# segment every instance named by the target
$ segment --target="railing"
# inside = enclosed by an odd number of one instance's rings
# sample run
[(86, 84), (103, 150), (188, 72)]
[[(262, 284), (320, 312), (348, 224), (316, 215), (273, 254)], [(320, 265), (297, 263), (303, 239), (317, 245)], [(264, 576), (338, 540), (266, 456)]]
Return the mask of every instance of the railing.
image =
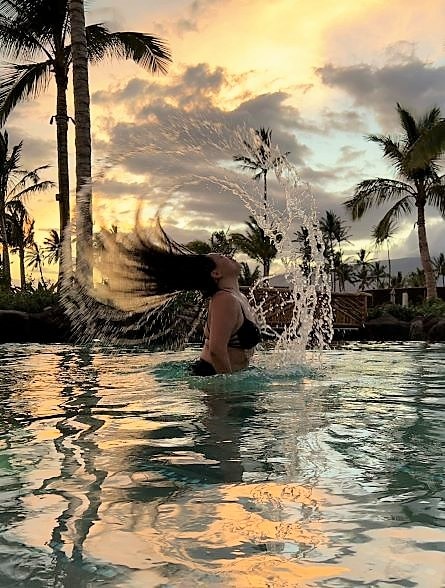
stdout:
[[(257, 288), (254, 293), (256, 304), (260, 303), (262, 308), (268, 325), (275, 329), (279, 329), (290, 323), (292, 318), (293, 306), (290, 289), (283, 287), (275, 288)], [(358, 328), (362, 326), (366, 320), (367, 316), (367, 308), (370, 295), (364, 292), (357, 293), (332, 293), (331, 300), (334, 322), (334, 328)]]
[(357, 293), (332, 293), (331, 298), (334, 320), (334, 328), (357, 328), (362, 326), (366, 320), (367, 316), (367, 310), (368, 300), (371, 296), (364, 292), (359, 292)]

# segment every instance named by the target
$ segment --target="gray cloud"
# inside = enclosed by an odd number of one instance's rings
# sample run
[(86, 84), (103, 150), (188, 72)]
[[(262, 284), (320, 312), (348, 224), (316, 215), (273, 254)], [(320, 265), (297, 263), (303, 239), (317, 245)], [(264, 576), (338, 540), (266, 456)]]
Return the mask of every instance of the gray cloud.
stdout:
[(346, 164), (354, 160), (361, 158), (365, 155), (365, 151), (357, 149), (348, 145), (344, 145), (340, 150), (340, 154), (338, 160), (337, 159), (338, 164)]
[[(347, 132), (356, 134), (359, 133), (365, 133), (367, 130), (367, 124), (364, 119), (364, 115), (356, 110), (349, 109), (342, 111), (333, 111), (329, 109), (325, 109), (322, 113), (321, 118), (323, 125), (317, 129), (324, 134), (329, 134), (335, 131)], [(313, 130), (316, 132), (317, 128)]]
[(397, 123), (395, 108), (397, 101), (414, 113), (420, 114), (435, 105), (441, 107), (445, 106), (445, 66), (435, 67), (428, 63), (420, 60), (414, 53), (407, 54), (401, 51), (394, 51), (389, 62), (381, 67), (376, 67), (365, 63), (348, 66), (337, 66), (331, 63), (317, 69), (316, 72), (325, 85), (343, 89), (351, 96), (354, 105), (374, 111), (380, 123), (385, 130), (393, 130)]
[[(167, 227), (174, 237), (186, 241), (200, 236), (207, 236), (211, 231), (239, 224), (245, 220), (248, 213), (237, 196), (217, 187), (221, 177), (250, 190), (258, 190), (259, 186), (249, 179), (249, 174), (240, 172), (234, 164), (220, 166), (222, 160), (228, 163), (236, 152), (233, 138), (239, 128), (245, 125), (254, 128), (264, 125), (273, 129), (273, 139), (279, 144), (282, 151), (291, 151), (290, 160), (297, 165), (303, 180), (311, 184), (316, 204), (321, 214), (330, 209), (343, 218), (354, 239), (361, 239), (371, 243), (371, 232), (387, 209), (370, 210), (362, 220), (353, 223), (342, 203), (352, 196), (355, 184), (368, 175), (363, 158), (364, 152), (349, 144), (339, 147), (338, 163), (333, 167), (311, 166), (306, 162), (312, 151), (296, 137), (299, 132), (319, 134), (334, 130), (348, 131), (365, 130), (364, 115), (355, 110), (336, 111), (325, 110), (317, 123), (304, 121), (298, 109), (287, 104), (288, 93), (280, 92), (246, 97), (233, 111), (224, 111), (217, 104), (220, 92), (234, 81), (221, 68), (211, 69), (204, 63), (184, 70), (183, 74), (162, 86), (150, 80), (132, 80), (119, 91), (100, 95), (100, 100), (114, 104), (118, 102), (134, 114), (135, 123), (117, 122), (111, 119), (104, 124), (109, 130), (109, 143), (118, 154), (125, 154), (121, 164), (129, 172), (148, 177), (145, 183), (133, 186), (115, 184), (110, 185), (109, 196), (115, 198), (122, 194), (134, 194), (164, 204), (167, 200), (180, 222), (187, 218), (187, 228), (173, 221)], [(417, 246), (414, 233), (406, 242), (406, 247), (415, 254)], [(279, 198), (276, 187), (270, 182), (271, 197)], [(350, 187), (340, 190), (341, 185)]]
[[(285, 92), (266, 93), (256, 96), (246, 96), (234, 110), (223, 110), (219, 105), (220, 94), (236, 83), (237, 78), (229, 75), (221, 68), (211, 69), (206, 63), (186, 68), (182, 74), (162, 83), (151, 80), (133, 79), (117, 91), (94, 93), (93, 104), (109, 105), (108, 114), (97, 123), (108, 133), (108, 142), (96, 143), (96, 152), (110, 152), (109, 165), (120, 165), (126, 171), (147, 179), (141, 183), (132, 185), (125, 182), (105, 182), (99, 189), (111, 199), (131, 194), (163, 205), (167, 201), (182, 222), (180, 226), (171, 225), (172, 231), (185, 231), (189, 240), (194, 238), (193, 231), (197, 234), (242, 223), (249, 213), (236, 195), (222, 187), (231, 182), (236, 192), (245, 189), (261, 197), (261, 185), (253, 181), (251, 172), (243, 172), (232, 158), (243, 150), (242, 137), (251, 137), (248, 130), (263, 126), (273, 129), (272, 139), (283, 152), (290, 151), (289, 160), (298, 168), (302, 180), (311, 183), (319, 211), (334, 209), (345, 216), (341, 202), (351, 195), (329, 190), (325, 187), (340, 182), (351, 186), (362, 178), (361, 171), (348, 162), (360, 156), (360, 152), (346, 145), (340, 153), (344, 158), (336, 166), (315, 168), (307, 163), (313, 152), (300, 138), (302, 133), (320, 134), (333, 127), (349, 129), (362, 123), (360, 116), (350, 112), (326, 111), (317, 123), (304, 120), (298, 109), (288, 103), (289, 94)], [(134, 118), (134, 122), (115, 121), (112, 108), (117, 104), (125, 107)], [(269, 197), (282, 206), (282, 198), (271, 173), (269, 177)], [(183, 227), (185, 218), (189, 229)]]

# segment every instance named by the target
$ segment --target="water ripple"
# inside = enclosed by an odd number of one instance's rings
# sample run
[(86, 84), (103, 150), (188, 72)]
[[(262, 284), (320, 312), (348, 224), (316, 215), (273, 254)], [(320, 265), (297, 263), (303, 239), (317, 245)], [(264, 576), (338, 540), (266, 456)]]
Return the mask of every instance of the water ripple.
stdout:
[(149, 353), (142, 349), (30, 345), (2, 345), (0, 359), (0, 579), (1, 587), (137, 586), (284, 586), (426, 586), (440, 588), (445, 582), (441, 558), (444, 546), (444, 433), (445, 346), (419, 343), (389, 344), (353, 344), (330, 351), (307, 365), (269, 366), (266, 352), (249, 371), (232, 377), (191, 378), (186, 365), (196, 356), (196, 348), (179, 353)]

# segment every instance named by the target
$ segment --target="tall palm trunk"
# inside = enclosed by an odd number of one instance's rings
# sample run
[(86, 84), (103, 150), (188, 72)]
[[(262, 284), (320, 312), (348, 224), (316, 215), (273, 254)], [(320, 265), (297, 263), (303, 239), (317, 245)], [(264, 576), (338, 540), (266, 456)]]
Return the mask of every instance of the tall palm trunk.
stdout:
[(26, 287), (26, 282), (25, 261), (25, 250), (23, 244), (20, 244), (19, 248), (18, 249), (19, 258), (20, 278), (20, 282), (21, 290), (23, 291)]
[(0, 202), (0, 242), (2, 246), (2, 262), (3, 282), (6, 288), (10, 289), (11, 285), (11, 277), (10, 264), (9, 249), (7, 239), (7, 235), (6, 222), (4, 210), (4, 202)]
[[(55, 72), (57, 91), (57, 104), (56, 117), (57, 139), (58, 171), (58, 186), (59, 192), (57, 198), (59, 203), (60, 231), (61, 241), (66, 238), (70, 241), (70, 236), (67, 231), (70, 220), (69, 170), (68, 159), (68, 119), (66, 94), (67, 90), (68, 80), (64, 65), (58, 65)], [(67, 246), (68, 241), (61, 249), (59, 264), (59, 284), (61, 284), (64, 273), (71, 274), (71, 245)]]
[(388, 268), (388, 287), (391, 288), (391, 276), (392, 272), (391, 265), (390, 252), (389, 243), (387, 239), (387, 250)]
[(263, 192), (264, 212), (264, 220), (266, 223), (267, 219), (267, 195), (268, 197), (267, 190), (267, 170), (264, 170), (263, 175)]
[(93, 237), (92, 228), (91, 156), (90, 105), (88, 70), (88, 62), (87, 43), (85, 31), (85, 23), (84, 4), (83, 0), (70, 0), (69, 5), (70, 10), (73, 68), (73, 78), (75, 117), (76, 172), (76, 205), (77, 215), (76, 270), (86, 282), (92, 284), (92, 272), (89, 260), (92, 250)]
[[(417, 201), (417, 217), (418, 239), (419, 250), (421, 259), (422, 267), (424, 271), (426, 290), (426, 298), (429, 299), (437, 298), (437, 293), (436, 282), (430, 255), (426, 232), (425, 219), (425, 200), (420, 193), (420, 196)], [(420, 186), (418, 191), (421, 193), (424, 187)]]
[(40, 255), (40, 252), (38, 255), (38, 265), (40, 276), (41, 282), (44, 288), (47, 289), (47, 285), (44, 277), (42, 263)]

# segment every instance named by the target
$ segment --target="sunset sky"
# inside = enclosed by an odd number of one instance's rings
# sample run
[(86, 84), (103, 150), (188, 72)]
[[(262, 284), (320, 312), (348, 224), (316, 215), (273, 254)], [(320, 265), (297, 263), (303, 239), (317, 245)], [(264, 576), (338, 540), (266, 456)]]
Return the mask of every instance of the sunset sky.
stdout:
[[(212, 157), (216, 160), (222, 156), (207, 146), (207, 157), (182, 153), (181, 145), (177, 145), (178, 153), (163, 154), (161, 148), (170, 129), (182, 125), (190, 132), (196, 119), (229, 129), (244, 124), (252, 128), (271, 127), (273, 140), (297, 167), (303, 180), (310, 182), (320, 213), (331, 208), (347, 220), (342, 202), (351, 196), (355, 184), (368, 177), (393, 177), (376, 146), (364, 140), (367, 133), (397, 133), (398, 124), (395, 106), (397, 101), (418, 116), (436, 104), (445, 111), (445, 5), (441, 0), (364, 0), (312, 1), (284, 0), (127, 0), (92, 0), (87, 3), (87, 23), (105, 22), (111, 30), (133, 30), (155, 34), (165, 39), (171, 48), (173, 61), (166, 76), (152, 76), (133, 63), (114, 61), (90, 68), (95, 173), (97, 180), (95, 203), (96, 226), (116, 224), (125, 231), (133, 222), (138, 199), (142, 198), (154, 210), (171, 194), (175, 195), (165, 213), (166, 228), (182, 241), (206, 237), (216, 229), (241, 230), (248, 214), (236, 197), (216, 191), (205, 179), (212, 171)], [(23, 139), (23, 165), (28, 168), (48, 163), (53, 166), (44, 179), (57, 179), (55, 129), (48, 121), (55, 112), (55, 89), (52, 85), (42, 97), (17, 107), (6, 123), (12, 145)], [(40, 244), (51, 228), (58, 228), (58, 209), (52, 192), (28, 202), (36, 221), (37, 240)], [(417, 241), (413, 217), (403, 221), (391, 248), (393, 258), (417, 255)], [(370, 247), (370, 229), (383, 215), (383, 209), (356, 223), (349, 220), (353, 242), (346, 252), (352, 256), (362, 247)], [(433, 209), (428, 212), (428, 233), (433, 256), (445, 250), (444, 222)], [(70, 127), (70, 150), (74, 153), (74, 129)]]

